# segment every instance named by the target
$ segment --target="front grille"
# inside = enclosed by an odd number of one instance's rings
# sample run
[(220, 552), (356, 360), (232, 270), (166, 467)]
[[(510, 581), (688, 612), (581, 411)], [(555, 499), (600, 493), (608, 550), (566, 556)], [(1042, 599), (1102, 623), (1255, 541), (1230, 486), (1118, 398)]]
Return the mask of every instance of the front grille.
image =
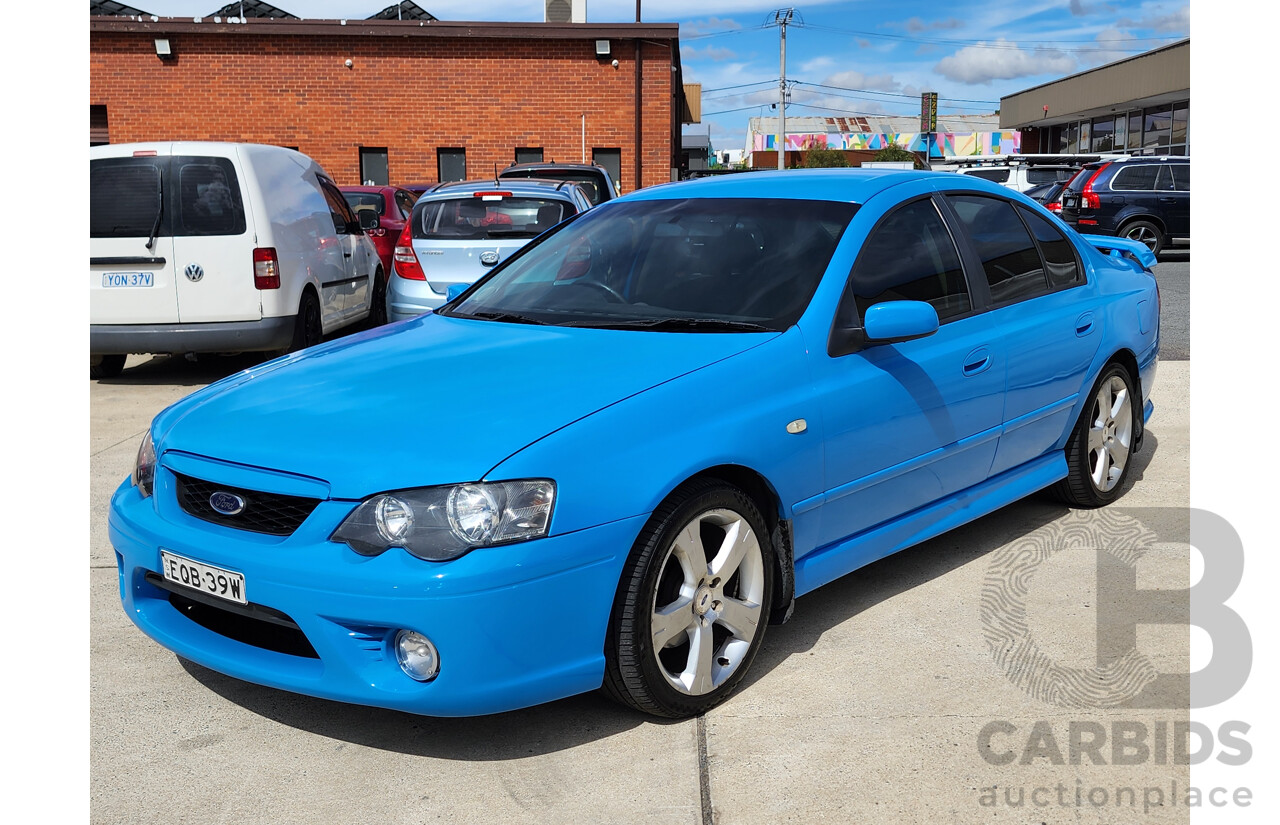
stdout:
[[(244, 530), (277, 536), (289, 536), (296, 530), (319, 503), (319, 499), (260, 492), (217, 484), (176, 473), (178, 501), (183, 510), (194, 517), (213, 523)], [(243, 510), (235, 515), (226, 515), (213, 509), (209, 498), (216, 492), (231, 493), (246, 501)]]

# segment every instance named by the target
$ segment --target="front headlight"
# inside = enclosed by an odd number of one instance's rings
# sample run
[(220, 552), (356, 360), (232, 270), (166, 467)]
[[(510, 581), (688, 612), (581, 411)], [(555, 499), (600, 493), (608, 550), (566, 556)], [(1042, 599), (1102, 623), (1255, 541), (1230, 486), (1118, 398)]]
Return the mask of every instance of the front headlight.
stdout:
[(150, 430), (148, 430), (139, 448), (136, 458), (135, 467), (131, 476), (132, 482), (138, 489), (142, 497), (149, 497), (153, 491), (156, 460), (155, 452)]
[(556, 491), (555, 483), (547, 478), (499, 482), (481, 482), (397, 491), (375, 495), (362, 502), (331, 535), (330, 540), (346, 544), (362, 555), (377, 555), (393, 547), (399, 547), (422, 559), (436, 561), (453, 559), (475, 548), (539, 538), (547, 534)]

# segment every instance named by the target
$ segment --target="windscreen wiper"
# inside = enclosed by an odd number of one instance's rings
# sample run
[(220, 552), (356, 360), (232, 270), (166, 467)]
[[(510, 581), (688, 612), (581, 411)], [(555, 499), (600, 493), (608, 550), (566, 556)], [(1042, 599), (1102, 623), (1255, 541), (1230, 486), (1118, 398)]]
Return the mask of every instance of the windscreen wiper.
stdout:
[(163, 184), (163, 169), (158, 169), (158, 208), (157, 212), (146, 247), (147, 251), (152, 251), (164, 213)]
[(655, 331), (708, 331), (737, 332), (775, 332), (776, 330), (755, 323), (720, 319), (690, 318), (674, 317), (676, 318), (646, 319), (627, 321), (592, 321), (572, 322), (564, 326), (577, 326), (606, 329), (641, 329)]
[(467, 318), (467, 317), (504, 322), (529, 324), (534, 325), (546, 325), (548, 323), (525, 316), (513, 313), (501, 312), (475, 312), (464, 314), (455, 312), (450, 314), (453, 317), (458, 317)]

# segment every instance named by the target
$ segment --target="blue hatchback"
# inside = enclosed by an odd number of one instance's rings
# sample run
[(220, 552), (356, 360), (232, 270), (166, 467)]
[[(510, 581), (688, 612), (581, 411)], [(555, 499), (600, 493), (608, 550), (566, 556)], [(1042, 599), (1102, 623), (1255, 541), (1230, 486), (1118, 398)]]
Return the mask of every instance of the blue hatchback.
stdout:
[[(1120, 495), (1150, 411), (1159, 340), (1159, 300), (1149, 250), (1123, 238), (1083, 238), (1026, 197), (974, 177), (925, 172), (816, 170), (730, 176), (648, 188), (599, 206), (542, 235), (436, 312), (295, 353), (203, 388), (157, 415), (139, 451), (136, 470), (114, 493), (109, 519), (125, 611), (146, 634), (184, 657), (237, 678), (314, 696), (432, 715), (470, 715), (509, 710), (597, 689), (640, 711), (674, 717), (698, 714), (728, 697), (745, 675), (769, 626), (789, 619), (797, 597), (851, 571), (1047, 487), (1073, 506), (1102, 506)], [(391, 409), (414, 421), (414, 438), (351, 439), (345, 422)]]

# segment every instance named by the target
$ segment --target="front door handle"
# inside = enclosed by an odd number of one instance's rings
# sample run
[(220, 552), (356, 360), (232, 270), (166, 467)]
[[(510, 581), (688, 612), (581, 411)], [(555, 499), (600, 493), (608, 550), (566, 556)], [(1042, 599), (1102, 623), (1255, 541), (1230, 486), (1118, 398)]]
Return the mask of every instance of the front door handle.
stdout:
[(985, 347), (979, 347), (966, 356), (962, 369), (963, 374), (967, 376), (972, 376), (980, 374), (990, 367), (992, 360), (989, 350)]

